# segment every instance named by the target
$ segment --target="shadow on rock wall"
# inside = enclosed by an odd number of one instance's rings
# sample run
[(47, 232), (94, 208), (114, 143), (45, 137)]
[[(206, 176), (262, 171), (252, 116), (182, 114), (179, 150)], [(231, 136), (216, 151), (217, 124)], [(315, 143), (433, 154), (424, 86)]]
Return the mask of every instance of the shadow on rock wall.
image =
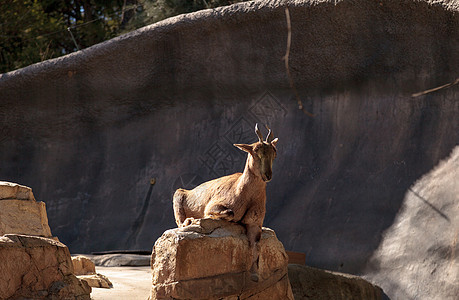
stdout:
[(310, 118), (297, 109), (295, 91), (290, 88), (283, 59), (286, 51), (287, 31), (284, 2), (249, 2), (172, 18), (73, 54), (0, 75), (0, 142), (0, 178), (32, 186), (38, 199), (46, 202), (51, 229), (74, 253), (119, 249), (149, 249), (164, 230), (175, 227), (171, 203), (172, 194), (177, 187), (191, 188), (206, 180), (242, 170), (246, 156), (231, 144), (255, 142), (254, 123), (269, 124), (280, 141), (273, 181), (268, 184), (268, 200), (265, 226), (273, 228), (287, 249), (306, 253), (308, 265), (353, 273), (359, 273), (381, 242), (381, 234), (392, 224), (407, 191), (417, 179), (428, 172), (459, 143), (457, 89), (453, 87), (413, 99), (410, 94), (454, 81), (459, 63), (459, 19), (454, 2), (431, 4), (421, 1), (335, 1), (289, 1), (292, 29), (292, 41), (289, 60), (293, 80), (306, 109), (316, 115)]
[(457, 283), (459, 272), (459, 261), (456, 256), (459, 233), (459, 181), (459, 145), (452, 151), (450, 156), (442, 161), (431, 171), (418, 180), (407, 191), (401, 208), (392, 226), (384, 233), (382, 242), (373, 255), (365, 271), (366, 278), (379, 283), (383, 289), (389, 293), (392, 299), (453, 299), (457, 297), (459, 290)]

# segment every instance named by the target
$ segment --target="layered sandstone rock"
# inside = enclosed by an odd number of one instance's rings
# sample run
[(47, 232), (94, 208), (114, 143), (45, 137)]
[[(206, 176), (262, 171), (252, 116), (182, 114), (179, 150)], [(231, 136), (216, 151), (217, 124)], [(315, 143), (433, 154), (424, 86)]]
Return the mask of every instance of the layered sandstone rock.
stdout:
[(112, 284), (108, 278), (102, 274), (96, 273), (95, 266), (94, 262), (86, 256), (78, 256), (72, 257), (72, 261), (74, 270), (74, 273), (78, 278), (87, 282), (89, 286), (99, 288), (108, 288), (112, 287)]
[(0, 181), (0, 235), (9, 234), (19, 234), (34, 235), (46, 237), (52, 237), (50, 228), (48, 224), (45, 202), (36, 202), (31, 188), (17, 184), (8, 182)]
[(8, 199), (27, 200), (34, 201), (35, 199), (31, 188), (21, 185), (14, 183), (2, 181), (0, 181), (0, 200)]
[(81, 275), (94, 274), (96, 273), (95, 266), (94, 262), (90, 261), (92, 260), (88, 258), (87, 257), (78, 255), (79, 256), (76, 256), (72, 257), (72, 261), (75, 275)]
[(196, 220), (189, 226), (166, 231), (155, 243), (152, 254), (152, 269), (153, 283), (150, 299), (293, 299), (287, 272), (288, 258), (282, 245), (272, 230), (264, 227), (259, 245), (260, 252), (259, 261), (259, 275), (260, 279), (258, 283), (251, 281), (248, 270), (250, 266), (250, 254), (244, 226), (233, 223), (208, 219)]
[(335, 272), (326, 271), (310, 267), (304, 265), (290, 264), (288, 267), (288, 272), (295, 300), (326, 300), (330, 299), (341, 300), (346, 300), (350, 299), (357, 300), (379, 300), (383, 299), (383, 292), (380, 288), (357, 276)]
[(99, 273), (95, 273), (93, 274), (89, 274), (76, 276), (81, 280), (86, 281), (87, 283), (90, 287), (101, 288), (110, 288), (113, 286), (111, 282), (108, 278), (108, 277)]
[(8, 234), (0, 237), (0, 294), (3, 299), (56, 299), (89, 300), (91, 289), (86, 282), (79, 280), (73, 273), (73, 266), (68, 248), (63, 244), (57, 241), (46, 238), (34, 236)]

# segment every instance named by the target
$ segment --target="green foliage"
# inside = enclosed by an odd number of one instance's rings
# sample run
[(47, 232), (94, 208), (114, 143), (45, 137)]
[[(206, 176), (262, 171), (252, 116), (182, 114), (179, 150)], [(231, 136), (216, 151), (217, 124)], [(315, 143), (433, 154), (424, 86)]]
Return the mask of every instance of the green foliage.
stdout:
[[(242, 1), (216, 0), (40, 0), (0, 0), (0, 74), (38, 62), (70, 53), (93, 45), (127, 32), (179, 14), (226, 5)], [(75, 39), (75, 43), (67, 29), (70, 29)]]
[(67, 0), (63, 1), (59, 0), (1, 0), (0, 5), (0, 73), (23, 67), (33, 63), (67, 54), (76, 50), (76, 46), (67, 29), (70, 27), (74, 35), (79, 48), (84, 48), (116, 36), (119, 25), (120, 16), (113, 13), (117, 11), (121, 11), (123, 0), (104, 1), (96, 0)]
[(176, 15), (193, 12), (204, 9), (213, 8), (229, 5), (239, 2), (243, 2), (243, 0), (165, 0), (138, 0), (136, 3), (136, 10), (135, 14), (125, 27), (121, 29), (123, 33), (129, 31), (145, 26)]
[[(116, 36), (179, 14), (241, 2), (240, 0), (97, 0), (0, 0), (0, 74), (48, 59), (74, 52), (112, 38)], [(73, 41), (70, 29), (76, 41)]]
[(0, 1), (0, 11), (2, 12), (0, 16), (0, 60), (1, 58), (0, 72), (4, 72), (8, 70), (22, 67), (33, 62), (43, 60), (56, 55), (61, 51), (61, 45), (57, 42), (59, 38), (57, 34), (46, 36), (41, 36), (42, 33), (48, 33), (62, 30), (65, 26), (61, 19), (49, 18), (43, 10), (40, 4), (35, 1), (29, 0), (20, 1), (14, 0)]

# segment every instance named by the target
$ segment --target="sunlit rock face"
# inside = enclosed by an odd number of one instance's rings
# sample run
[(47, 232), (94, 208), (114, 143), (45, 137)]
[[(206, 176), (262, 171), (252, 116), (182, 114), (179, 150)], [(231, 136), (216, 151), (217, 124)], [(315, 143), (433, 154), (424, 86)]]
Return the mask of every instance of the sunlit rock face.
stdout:
[[(422, 92), (456, 81), (459, 62), (459, 1), (367, 0), (319, 1), (288, 1), (291, 30), (291, 45), (287, 49), (288, 29), (285, 1), (254, 1), (172, 18), (67, 56), (1, 75), (0, 80), (0, 178), (26, 184), (45, 200), (52, 231), (76, 253), (121, 249), (150, 250), (153, 242), (166, 230), (175, 226), (171, 201), (176, 188), (191, 188), (207, 180), (242, 170), (246, 157), (231, 144), (254, 142), (254, 123), (268, 124), (279, 139), (277, 157), (273, 167), (273, 179), (267, 186), (267, 212), (264, 225), (274, 229), (287, 250), (305, 253), (310, 266), (356, 274), (365, 273), (367, 263), (383, 243), (383, 233), (392, 226), (410, 191), (419, 180), (450, 154), (459, 141), (459, 114), (457, 85), (418, 95)], [(446, 220), (440, 216), (429, 221), (435, 227)], [(298, 99), (303, 105), (313, 118), (298, 109)], [(284, 58), (288, 50), (289, 77)], [(432, 247), (433, 257), (442, 251)], [(445, 230), (436, 234), (450, 234)]]
[(50, 228), (48, 222), (45, 203), (36, 201), (31, 188), (11, 182), (0, 181), (0, 236), (6, 234), (19, 234), (34, 235), (46, 237), (52, 237)]
[(110, 288), (113, 286), (110, 280), (105, 276), (96, 272), (95, 268), (95, 264), (90, 258), (80, 255), (72, 256), (72, 261), (74, 272), (78, 279), (86, 281), (90, 287), (101, 288)]
[(221, 220), (204, 219), (193, 221), (190, 226), (168, 230), (156, 241), (153, 248), (151, 261), (152, 273), (152, 280), (151, 299), (223, 299), (227, 300), (236, 299), (277, 299), (294, 300), (289, 281), (287, 268), (288, 258), (283, 246), (271, 229), (264, 228), (258, 246), (259, 251), (258, 268), (258, 281), (252, 281), (249, 270), (252, 264), (252, 256), (244, 226), (231, 222)]
[(46, 238), (34, 236), (7, 234), (0, 237), (0, 268), (2, 276), (2, 280), (0, 280), (0, 295), (5, 299), (58, 299), (89, 300), (91, 289), (86, 282), (79, 280), (73, 273), (73, 266), (68, 248), (60, 242)]

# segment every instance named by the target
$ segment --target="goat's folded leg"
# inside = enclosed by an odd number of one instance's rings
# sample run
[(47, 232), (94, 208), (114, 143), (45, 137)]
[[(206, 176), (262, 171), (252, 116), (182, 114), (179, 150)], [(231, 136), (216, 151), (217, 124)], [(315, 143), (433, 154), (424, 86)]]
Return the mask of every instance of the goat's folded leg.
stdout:
[(206, 207), (204, 215), (209, 218), (220, 220), (232, 221), (234, 218), (234, 211), (229, 208), (221, 204), (216, 204)]
[(261, 226), (257, 225), (250, 225), (246, 224), (247, 235), (249, 243), (249, 247), (251, 255), (251, 259), (250, 276), (251, 280), (257, 282), (259, 281), (258, 269), (259, 255), (258, 243), (261, 237)]

